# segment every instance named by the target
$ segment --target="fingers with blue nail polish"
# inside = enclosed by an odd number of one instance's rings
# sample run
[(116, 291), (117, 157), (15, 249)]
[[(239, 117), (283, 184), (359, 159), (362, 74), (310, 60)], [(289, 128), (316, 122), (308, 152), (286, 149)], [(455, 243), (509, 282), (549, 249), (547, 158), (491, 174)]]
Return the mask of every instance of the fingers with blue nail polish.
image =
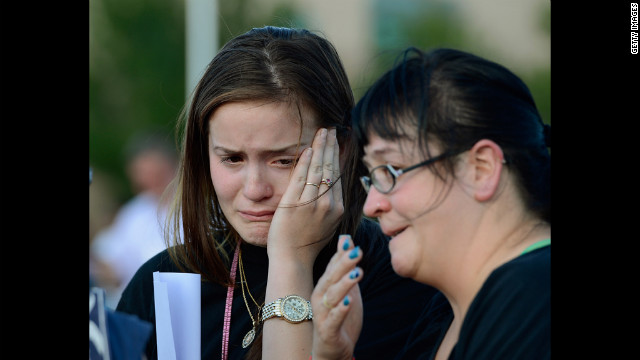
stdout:
[(358, 246), (357, 245), (354, 249), (353, 248), (349, 254), (349, 258), (351, 259), (354, 259), (359, 256), (360, 247)]
[(342, 245), (339, 245), (339, 249), (341, 248), (343, 251), (347, 251), (350, 248), (351, 244), (351, 236), (348, 234), (341, 234), (339, 237), (338, 245), (339, 244), (342, 242)]
[(350, 302), (348, 296), (345, 296), (344, 301), (343, 299), (343, 304), (344, 306), (348, 306)]
[(351, 279), (355, 279), (359, 277), (360, 276), (360, 272), (358, 268), (357, 268), (353, 270), (349, 273), (349, 278)]

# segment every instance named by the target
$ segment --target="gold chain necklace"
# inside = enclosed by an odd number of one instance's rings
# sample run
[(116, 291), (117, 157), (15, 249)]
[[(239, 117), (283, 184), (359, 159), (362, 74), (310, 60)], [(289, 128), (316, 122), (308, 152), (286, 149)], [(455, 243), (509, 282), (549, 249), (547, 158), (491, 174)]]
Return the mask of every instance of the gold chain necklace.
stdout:
[[(241, 253), (241, 250), (239, 253), (239, 265), (241, 286), (243, 298), (250, 317), (252, 321), (252, 328), (244, 337), (242, 343), (243, 348), (247, 348), (251, 344), (255, 338), (256, 334), (256, 327), (258, 324), (261, 307), (255, 300), (250, 292), (248, 284), (246, 280), (246, 276), (244, 270)], [(258, 321), (255, 320), (250, 309), (248, 302), (245, 295), (245, 285), (249, 294), (249, 295), (254, 303), (258, 308), (257, 312), (256, 317)]]

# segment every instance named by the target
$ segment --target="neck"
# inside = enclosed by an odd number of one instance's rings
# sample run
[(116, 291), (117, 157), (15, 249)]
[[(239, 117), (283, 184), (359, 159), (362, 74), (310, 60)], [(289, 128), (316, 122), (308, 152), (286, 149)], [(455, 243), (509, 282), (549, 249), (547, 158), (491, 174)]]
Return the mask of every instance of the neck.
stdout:
[[(462, 322), (473, 300), (482, 286), (493, 271), (504, 264), (520, 256), (528, 247), (537, 242), (546, 239), (550, 239), (550, 226), (535, 219), (520, 217), (518, 221), (510, 221), (502, 216), (499, 221), (480, 222), (470, 233), (469, 240), (459, 254), (454, 266), (445, 271), (448, 275), (442, 276), (436, 287), (440, 289), (450, 302), (454, 314), (454, 318)], [(458, 323), (455, 320), (453, 325)]]
[(442, 286), (437, 286), (443, 293), (451, 305), (454, 317), (436, 353), (435, 360), (447, 359), (458, 340), (463, 321), (473, 300), (488, 277), (496, 268), (521, 255), (523, 251), (536, 242), (550, 238), (550, 227), (546, 225), (538, 225), (533, 223), (519, 225), (524, 229), (531, 229), (523, 235), (523, 231), (506, 231), (503, 237), (497, 236), (491, 241), (484, 241), (472, 242), (472, 244), (485, 244), (485, 247), (472, 246), (467, 253), (468, 262), (463, 261), (454, 279)]

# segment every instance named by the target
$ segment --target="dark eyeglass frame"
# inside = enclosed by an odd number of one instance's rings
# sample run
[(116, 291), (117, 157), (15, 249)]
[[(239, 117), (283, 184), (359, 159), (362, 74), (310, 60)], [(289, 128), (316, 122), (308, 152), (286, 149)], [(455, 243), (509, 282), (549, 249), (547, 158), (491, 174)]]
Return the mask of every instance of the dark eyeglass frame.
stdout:
[[(383, 194), (386, 194), (392, 191), (396, 184), (397, 179), (399, 176), (417, 168), (430, 165), (438, 161), (446, 158), (455, 154), (456, 153), (444, 153), (419, 163), (402, 169), (394, 169), (391, 165), (387, 164), (381, 165), (374, 168), (369, 172), (369, 176), (364, 176), (360, 177), (360, 180), (367, 193), (368, 193), (372, 184), (375, 187), (377, 191)], [(373, 172), (380, 168), (384, 168), (385, 166), (390, 173), (392, 178), (392, 182), (391, 187), (387, 190), (383, 190), (378, 187), (373, 181), (371, 175)]]

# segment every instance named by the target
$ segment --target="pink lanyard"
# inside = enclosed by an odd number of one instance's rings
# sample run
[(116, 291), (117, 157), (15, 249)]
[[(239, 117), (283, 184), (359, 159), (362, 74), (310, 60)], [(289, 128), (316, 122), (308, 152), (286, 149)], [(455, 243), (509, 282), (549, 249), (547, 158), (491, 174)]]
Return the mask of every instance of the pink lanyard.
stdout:
[[(228, 286), (227, 295), (225, 309), (225, 314), (223, 327), (222, 350), (222, 360), (227, 360), (230, 328), (231, 313), (233, 296), (234, 289), (234, 285)], [(239, 249), (240, 247), (240, 242), (238, 242), (235, 250), (231, 268), (230, 273), (231, 283), (235, 285), (235, 279), (238, 260)]]

